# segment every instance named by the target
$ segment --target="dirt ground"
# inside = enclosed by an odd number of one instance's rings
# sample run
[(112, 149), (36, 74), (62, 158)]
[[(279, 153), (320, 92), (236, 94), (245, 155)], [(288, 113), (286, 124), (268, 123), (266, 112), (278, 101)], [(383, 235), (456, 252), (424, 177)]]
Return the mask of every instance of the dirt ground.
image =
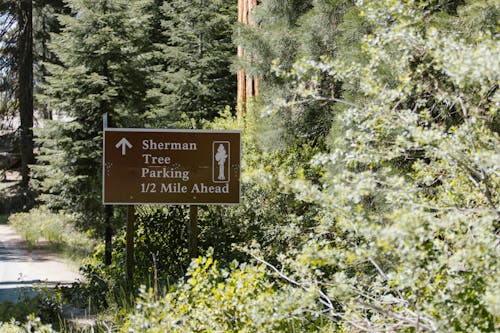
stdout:
[(9, 301), (16, 302), (23, 293), (30, 295), (34, 294), (36, 287), (50, 287), (59, 284), (69, 284), (82, 278), (77, 271), (77, 267), (73, 267), (67, 262), (57, 255), (49, 251), (36, 249), (30, 252), (21, 237), (17, 235), (11, 227), (7, 225), (0, 225), (0, 302)]

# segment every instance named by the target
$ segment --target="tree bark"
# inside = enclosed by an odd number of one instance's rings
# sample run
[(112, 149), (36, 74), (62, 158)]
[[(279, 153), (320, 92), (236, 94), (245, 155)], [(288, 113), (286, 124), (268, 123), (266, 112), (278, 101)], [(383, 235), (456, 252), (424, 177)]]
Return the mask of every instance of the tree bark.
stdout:
[(20, 142), (22, 187), (28, 187), (30, 176), (30, 171), (29, 164), (34, 163), (33, 123), (33, 34), (32, 11), (32, 0), (19, 0), (18, 15), (18, 79), (17, 96), (19, 105), (20, 119)]
[[(246, 100), (245, 75), (245, 71), (241, 68), (237, 73), (237, 116), (240, 120), (243, 115), (244, 104)], [(244, 0), (238, 0), (238, 23), (243, 23), (244, 13)], [(243, 58), (244, 54), (243, 48), (238, 45), (237, 50), (237, 58)], [(242, 32), (237, 32), (240, 33)]]
[[(237, 73), (237, 113), (238, 119), (241, 119), (246, 108), (246, 102), (252, 97), (259, 94), (258, 80), (246, 74), (244, 69), (240, 69)], [(257, 5), (257, 0), (238, 0), (238, 22), (244, 24), (251, 25), (255, 25), (255, 22), (250, 17), (252, 9)], [(241, 46), (238, 46), (237, 55), (240, 59), (248, 56), (245, 51)]]

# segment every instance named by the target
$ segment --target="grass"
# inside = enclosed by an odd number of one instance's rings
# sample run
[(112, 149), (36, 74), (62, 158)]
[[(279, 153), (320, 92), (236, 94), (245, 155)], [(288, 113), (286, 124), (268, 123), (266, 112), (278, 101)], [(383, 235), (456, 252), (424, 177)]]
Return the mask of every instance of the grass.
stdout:
[(78, 231), (74, 227), (74, 217), (70, 215), (59, 213), (54, 213), (42, 208), (37, 208), (25, 213), (19, 213), (13, 214), (8, 217), (8, 222), (27, 243), (29, 249), (40, 248), (48, 249), (61, 254), (69, 259), (73, 261), (78, 261), (89, 254), (92, 250), (93, 244), (88, 236)]

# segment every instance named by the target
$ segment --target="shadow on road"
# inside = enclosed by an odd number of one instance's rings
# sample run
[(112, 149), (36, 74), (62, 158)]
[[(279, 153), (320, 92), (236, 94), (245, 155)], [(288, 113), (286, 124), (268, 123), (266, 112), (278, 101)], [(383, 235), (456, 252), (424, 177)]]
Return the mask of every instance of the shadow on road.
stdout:
[(0, 303), (9, 302), (16, 303), (25, 299), (30, 299), (35, 297), (39, 292), (36, 287), (31, 286), (25, 287), (21, 287), (17, 284), (12, 288), (4, 288), (0, 289)]

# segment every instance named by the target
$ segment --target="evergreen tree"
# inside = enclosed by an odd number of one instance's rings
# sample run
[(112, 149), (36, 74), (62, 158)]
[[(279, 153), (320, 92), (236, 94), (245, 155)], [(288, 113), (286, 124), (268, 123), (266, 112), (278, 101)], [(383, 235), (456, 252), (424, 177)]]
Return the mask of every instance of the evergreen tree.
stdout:
[[(0, 13), (2, 20), (0, 47), (2, 56), (6, 58), (0, 62), (0, 74), (2, 78), (0, 88), (3, 94), (3, 109), (15, 104), (14, 108), (18, 109), (20, 121), (19, 133), (20, 137), (21, 172), (22, 179), (21, 184), (24, 188), (28, 186), (30, 171), (28, 165), (34, 162), (33, 143), (33, 28), (33, 5), (31, 0), (22, 0), (18, 1), (7, 1), (1, 4)], [(14, 99), (17, 103), (11, 103)]]
[(41, 117), (48, 119), (52, 119), (51, 109), (44, 104), (37, 101), (37, 95), (39, 86), (45, 82), (45, 77), (49, 74), (45, 64), (49, 62), (57, 63), (57, 59), (53, 53), (49, 49), (48, 45), (51, 39), (51, 34), (60, 32), (61, 27), (57, 16), (63, 14), (69, 14), (69, 9), (65, 4), (65, 0), (35, 0), (33, 6), (34, 15), (33, 20), (34, 29), (33, 33), (34, 49), (34, 86), (35, 108)]
[[(313, 61), (326, 57), (338, 57), (342, 50), (343, 39), (350, 35), (359, 39), (363, 26), (357, 16), (352, 14), (355, 10), (354, 1), (344, 0), (289, 1), (271, 0), (262, 0), (253, 13), (253, 18), (257, 26), (241, 26), (236, 37), (237, 43), (245, 49), (248, 57), (238, 65), (245, 68), (246, 72), (261, 79), (262, 89), (262, 98), (266, 104), (267, 124), (272, 126), (267, 126), (273, 145), (281, 139), (285, 143), (295, 140), (316, 141), (328, 133), (334, 113), (330, 111), (335, 104), (334, 99), (325, 98), (324, 100), (306, 104), (293, 103), (294, 97), (291, 91), (294, 80), (287, 75), (292, 69), (294, 63), (304, 57)], [(341, 80), (333, 81), (319, 75), (315, 83), (315, 87), (320, 87), (325, 97), (338, 97), (342, 89)], [(276, 101), (288, 101), (277, 105)]]
[(15, 113), (15, 90), (17, 77), (16, 72), (16, 64), (15, 60), (16, 46), (16, 24), (15, 5), (14, 1), (6, 1), (1, 3), (0, 4), (0, 99), (0, 116), (9, 116)]
[[(101, 214), (102, 206), (100, 199), (101, 189), (101, 143), (102, 116), (105, 112), (113, 119), (115, 127), (141, 126), (147, 102), (145, 97), (148, 86), (147, 58), (143, 55), (150, 50), (149, 35), (149, 16), (147, 10), (152, 3), (148, 1), (72, 0), (67, 3), (73, 14), (60, 16), (63, 28), (60, 34), (54, 35), (51, 47), (60, 64), (46, 64), (51, 74), (43, 88), (43, 95), (41, 100), (54, 110), (70, 118), (70, 122), (61, 122), (49, 127), (50, 133), (42, 137), (41, 145), (46, 148), (39, 159), (41, 165), (37, 166), (37, 188), (44, 194), (43, 199), (50, 206), (82, 213), (82, 218), (95, 223)], [(55, 165), (50, 164), (54, 159)]]
[[(55, 31), (57, 24), (53, 24), (47, 27), (40, 23), (47, 21), (55, 21), (55, 13), (42, 10), (49, 6), (59, 9), (64, 7), (63, 2), (59, 0), (45, 1), (24, 1), (5, 1), (0, 6), (0, 14), (2, 18), (0, 29), (0, 51), (2, 58), (0, 65), (0, 86), (2, 115), (10, 115), (19, 114), (20, 122), (19, 132), (20, 136), (20, 145), (22, 185), (27, 188), (30, 177), (30, 170), (29, 165), (34, 162), (33, 126), (34, 122), (34, 90), (35, 82), (41, 82), (46, 72), (42, 69), (36, 67), (48, 52), (46, 44), (49, 31)], [(41, 35), (36, 32), (45, 30), (45, 34)], [(38, 47), (34, 48), (35, 42)]]
[[(8, 0), (4, 1), (0, 4), (0, 53), (2, 56), (0, 59), (0, 91), (2, 95), (1, 101), (2, 101), (0, 114), (4, 115), (17, 113), (16, 107), (17, 103), (12, 103), (15, 97), (15, 92), (18, 85), (17, 80), (17, 65), (19, 54), (18, 47), (19, 25), (17, 24), (18, 10), (20, 3), (19, 1)], [(47, 61), (54, 60), (52, 55), (48, 48), (48, 43), (50, 39), (50, 33), (58, 32), (60, 27), (56, 15), (65, 11), (65, 5), (63, 0), (35, 0), (32, 5), (33, 9), (33, 71), (35, 94), (37, 85), (44, 81), (44, 77), (47, 73), (43, 63)], [(38, 106), (35, 102), (35, 108)]]
[(190, 117), (211, 119), (227, 106), (235, 106), (236, 77), (230, 70), (231, 57), (235, 55), (236, 49), (231, 40), (232, 27), (236, 19), (236, 4), (231, 2), (212, 0), (200, 0), (195, 2), (183, 0), (165, 1), (162, 7), (164, 35), (168, 38), (168, 42), (160, 46), (163, 54), (164, 69), (158, 76), (158, 88), (150, 92), (160, 101), (155, 113), (171, 122), (181, 120), (181, 114), (185, 113)]

